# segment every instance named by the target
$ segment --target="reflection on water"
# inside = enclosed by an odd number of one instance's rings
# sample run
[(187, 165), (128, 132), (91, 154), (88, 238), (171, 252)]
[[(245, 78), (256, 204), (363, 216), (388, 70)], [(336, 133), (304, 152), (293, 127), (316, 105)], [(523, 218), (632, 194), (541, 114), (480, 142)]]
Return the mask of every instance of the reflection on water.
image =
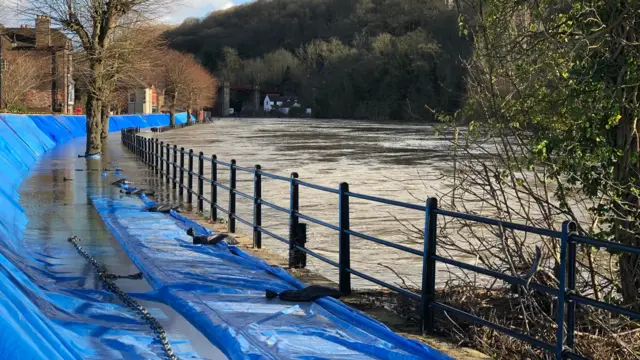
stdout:
[[(348, 182), (352, 191), (421, 205), (439, 184), (429, 180), (446, 168), (446, 160), (450, 158), (448, 143), (435, 135), (433, 127), (417, 124), (385, 124), (338, 120), (226, 119), (209, 124), (152, 135), (170, 144), (204, 152), (207, 157), (214, 154), (222, 161), (236, 160), (240, 166), (249, 167), (260, 164), (265, 171), (286, 176), (295, 171), (299, 173), (301, 180), (335, 188), (342, 182)], [(424, 226), (424, 216), (422, 212), (351, 199), (351, 226), (354, 230), (415, 248), (422, 249), (422, 240), (409, 233)], [(392, 282), (399, 282), (395, 274), (383, 266), (390, 266), (401, 275), (419, 284), (423, 262), (418, 257), (352, 237), (352, 268)], [(336, 225), (338, 220), (337, 195), (300, 187), (300, 212)], [(307, 247), (337, 261), (337, 235), (334, 231), (310, 224)], [(289, 184), (284, 182), (263, 178), (263, 198), (280, 206), (289, 207)], [(285, 216), (263, 206), (263, 226), (286, 238), (288, 233), (288, 220)], [(238, 172), (238, 190), (253, 194), (253, 174)], [(252, 203), (238, 196), (238, 214), (251, 222)], [(310, 266), (335, 280), (338, 276), (336, 270), (319, 261), (310, 261)], [(264, 245), (286, 255), (286, 246), (264, 235)], [(217, 175), (223, 184), (228, 184), (228, 170), (220, 168)], [(222, 207), (227, 208), (228, 195), (220, 190), (218, 196)], [(368, 282), (354, 279), (354, 286), (371, 286)], [(238, 223), (239, 231), (250, 233), (250, 229)], [(205, 165), (205, 176), (211, 175), (210, 164)], [(205, 186), (205, 195), (209, 198), (209, 186)], [(167, 193), (169, 200), (176, 200), (173, 194)]]

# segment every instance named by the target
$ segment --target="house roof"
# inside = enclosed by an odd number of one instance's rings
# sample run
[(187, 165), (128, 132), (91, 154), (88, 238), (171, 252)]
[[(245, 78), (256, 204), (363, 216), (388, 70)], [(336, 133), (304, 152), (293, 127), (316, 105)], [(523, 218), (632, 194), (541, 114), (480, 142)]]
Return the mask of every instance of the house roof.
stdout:
[[(8, 41), (16, 44), (15, 48), (35, 48), (36, 44), (36, 28), (0, 28), (0, 32)], [(66, 47), (69, 40), (67, 36), (59, 29), (52, 28), (50, 30), (51, 40), (50, 47), (58, 48), (62, 48)]]
[(270, 95), (267, 95), (271, 101), (278, 102), (284, 102), (282, 103), (290, 102), (294, 102), (298, 101), (298, 97), (296, 96), (286, 96), (274, 95), (268, 94)]

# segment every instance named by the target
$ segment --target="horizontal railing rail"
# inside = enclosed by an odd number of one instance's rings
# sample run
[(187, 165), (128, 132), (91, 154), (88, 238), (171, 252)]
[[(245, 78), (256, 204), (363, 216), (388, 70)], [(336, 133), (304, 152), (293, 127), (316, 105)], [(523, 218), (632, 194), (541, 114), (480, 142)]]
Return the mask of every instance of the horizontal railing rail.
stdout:
[[(575, 223), (569, 221), (563, 222), (562, 231), (541, 228), (438, 208), (436, 198), (429, 198), (424, 205), (420, 205), (351, 192), (347, 183), (342, 183), (338, 189), (322, 186), (299, 180), (295, 172), (288, 177), (264, 172), (258, 164), (253, 168), (239, 166), (234, 159), (229, 162), (219, 161), (216, 156), (206, 157), (202, 152), (198, 153), (150, 138), (138, 135), (139, 129), (124, 129), (121, 134), (123, 145), (154, 170), (155, 174), (166, 179), (167, 184), (178, 190), (180, 196), (187, 192), (187, 203), (193, 204), (193, 195), (196, 196), (197, 210), (203, 213), (205, 201), (209, 206), (211, 221), (217, 221), (218, 210), (226, 215), (229, 232), (236, 232), (235, 220), (253, 229), (253, 246), (261, 248), (263, 234), (289, 245), (289, 266), (294, 267), (304, 266), (307, 262), (299, 256), (309, 255), (337, 268), (339, 272), (339, 289), (347, 296), (351, 291), (351, 274), (420, 302), (422, 330), (431, 334), (434, 330), (434, 311), (439, 310), (482, 326), (501, 332), (551, 353), (558, 359), (585, 359), (575, 352), (575, 342), (576, 304), (581, 304), (640, 320), (640, 313), (612, 304), (588, 298), (575, 293), (577, 253), (577, 245), (593, 246), (623, 253), (640, 254), (640, 248), (577, 235)], [(534, 234), (559, 240), (560, 254), (560, 274), (558, 287), (551, 287), (513, 276), (437, 255), (437, 216), (447, 217)], [(517, 330), (505, 327), (435, 300), (437, 262), (501, 280), (507, 283), (530, 288), (556, 297), (556, 343), (548, 343)], [(415, 249), (351, 229), (349, 224), (350, 217), (349, 202), (351, 198), (379, 203), (423, 212), (425, 216), (423, 250)], [(419, 294), (386, 282), (351, 268), (350, 241), (351, 236), (408, 253), (422, 259), (422, 285)], [(338, 226), (299, 212), (299, 186), (337, 195), (339, 203), (338, 210)], [(337, 262), (305, 247), (306, 237), (306, 225), (301, 228), (300, 219), (337, 232), (339, 241)], [(282, 207), (262, 198), (262, 177), (289, 183), (289, 208)], [(277, 234), (262, 226), (262, 205), (289, 217), (289, 238)], [(236, 214), (236, 195), (253, 202), (253, 219), (246, 219)], [(237, 190), (237, 171), (253, 175), (253, 195)], [(226, 168), (229, 173), (229, 186), (221, 184), (218, 179), (218, 167)], [(229, 200), (227, 209), (219, 204), (218, 190), (226, 191)], [(211, 167), (211, 179), (204, 176), (205, 162)], [(210, 199), (204, 196), (204, 183), (210, 185)], [(197, 181), (197, 189), (193, 185), (194, 177)], [(194, 169), (194, 159), (198, 162)]]

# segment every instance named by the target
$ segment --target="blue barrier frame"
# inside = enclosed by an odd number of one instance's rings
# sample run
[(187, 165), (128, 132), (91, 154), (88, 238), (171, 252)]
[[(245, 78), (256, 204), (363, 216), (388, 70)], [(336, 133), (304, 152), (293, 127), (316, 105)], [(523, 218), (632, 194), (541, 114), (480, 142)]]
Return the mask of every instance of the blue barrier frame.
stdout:
[[(252, 168), (237, 166), (235, 159), (228, 163), (218, 160), (216, 156), (207, 157), (201, 152), (195, 156), (193, 151), (174, 147), (173, 163), (169, 161), (170, 145), (138, 135), (139, 128), (121, 130), (121, 137), (123, 145), (152, 167), (160, 177), (165, 176), (178, 184), (182, 196), (182, 189), (187, 190), (187, 202), (192, 203), (192, 195), (196, 193), (198, 201), (197, 210), (203, 212), (202, 201), (209, 203), (212, 214), (212, 219), (216, 219), (217, 210), (227, 214), (229, 231), (235, 232), (235, 220), (252, 228), (254, 247), (261, 248), (263, 234), (289, 245), (290, 251), (301, 251), (339, 269), (339, 290), (345, 294), (351, 294), (351, 274), (420, 302), (422, 332), (434, 333), (434, 311), (439, 310), (503, 333), (555, 355), (556, 359), (586, 359), (575, 352), (575, 305), (581, 304), (618, 314), (640, 321), (640, 313), (629, 310), (616, 305), (588, 298), (575, 293), (577, 253), (577, 246), (582, 245), (604, 248), (610, 251), (640, 255), (640, 247), (636, 247), (582, 236), (576, 233), (576, 223), (566, 220), (562, 226), (562, 231), (540, 228), (469, 214), (440, 209), (436, 198), (428, 198), (425, 205), (418, 205), (352, 192), (346, 182), (335, 189), (301, 181), (297, 173), (293, 173), (288, 177), (263, 172), (259, 164)], [(559, 240), (560, 253), (560, 273), (567, 276), (560, 276), (558, 288), (528, 282), (523, 279), (437, 255), (437, 216), (460, 219), (548, 237)], [(499, 279), (513, 285), (528, 286), (534, 290), (554, 295), (557, 299), (556, 312), (557, 333), (555, 344), (548, 343), (518, 331), (496, 324), (464, 311), (436, 301), (436, 264), (439, 262)], [(354, 198), (422, 212), (425, 216), (423, 251), (414, 249), (350, 229), (349, 198)], [(423, 264), (421, 293), (417, 294), (380, 280), (351, 268), (350, 236), (356, 237), (421, 257)], [(339, 240), (339, 262), (334, 261), (294, 243), (296, 226), (302, 219), (337, 232)], [(338, 211), (339, 225), (334, 225), (301, 213), (299, 209), (300, 186), (337, 195), (339, 201)], [(262, 177), (289, 183), (290, 187), (289, 210), (262, 199)], [(289, 239), (282, 237), (264, 228), (261, 223), (262, 205), (287, 215), (289, 219)], [(253, 202), (254, 213), (251, 222), (235, 214), (236, 194)], [(236, 190), (237, 171), (253, 174), (254, 194), (250, 195)], [(221, 185), (217, 180), (218, 165), (230, 170), (230, 186)], [(229, 192), (229, 210), (217, 204), (217, 188)], [(212, 200), (206, 199), (203, 194), (204, 182), (211, 184)], [(207, 179), (203, 174), (204, 161), (211, 164), (212, 179)], [(193, 158), (198, 158), (198, 173), (193, 171)], [(193, 177), (198, 178), (198, 190), (193, 190)], [(184, 168), (184, 155), (188, 155), (189, 168)], [(184, 185), (183, 172), (188, 173), (188, 185)], [(176, 163), (176, 151), (180, 153), (180, 164)], [(176, 169), (180, 170), (180, 178), (176, 180)], [(166, 160), (162, 157), (165, 148), (167, 152)], [(175, 169), (170, 177), (170, 165)], [(166, 162), (166, 173), (162, 170)]]

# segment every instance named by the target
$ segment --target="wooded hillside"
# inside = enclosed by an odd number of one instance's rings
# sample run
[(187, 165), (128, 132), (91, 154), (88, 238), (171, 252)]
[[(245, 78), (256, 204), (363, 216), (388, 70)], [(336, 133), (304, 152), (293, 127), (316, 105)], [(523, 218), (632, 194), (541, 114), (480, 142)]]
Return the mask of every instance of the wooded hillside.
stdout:
[(451, 112), (459, 108), (464, 96), (464, 68), (460, 61), (470, 56), (470, 41), (459, 36), (457, 11), (446, 8), (444, 0), (260, 0), (253, 3), (214, 13), (203, 19), (187, 19), (181, 26), (166, 34), (173, 49), (193, 53), (207, 67), (217, 73), (220, 79), (234, 83), (255, 84), (299, 95), (306, 105), (313, 108), (318, 117), (331, 117), (405, 120), (410, 119), (430, 119), (432, 115), (425, 105), (434, 110)]

